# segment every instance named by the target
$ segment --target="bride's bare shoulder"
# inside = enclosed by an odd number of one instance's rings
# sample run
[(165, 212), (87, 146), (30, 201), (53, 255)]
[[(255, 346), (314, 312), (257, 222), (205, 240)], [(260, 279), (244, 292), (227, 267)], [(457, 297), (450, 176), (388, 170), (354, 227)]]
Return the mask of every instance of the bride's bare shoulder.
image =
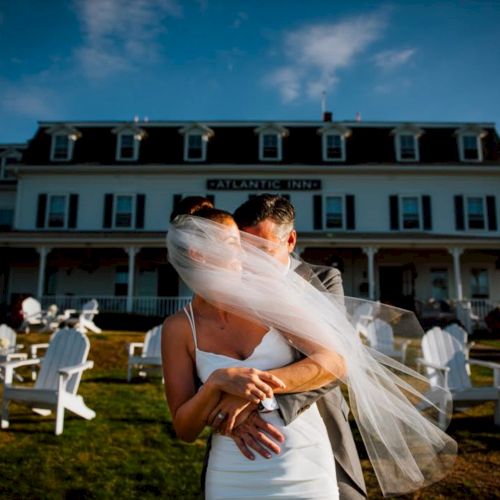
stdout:
[(162, 336), (164, 339), (167, 338), (179, 340), (189, 338), (188, 335), (190, 331), (190, 326), (185, 314), (182, 310), (166, 318), (163, 323), (162, 330)]

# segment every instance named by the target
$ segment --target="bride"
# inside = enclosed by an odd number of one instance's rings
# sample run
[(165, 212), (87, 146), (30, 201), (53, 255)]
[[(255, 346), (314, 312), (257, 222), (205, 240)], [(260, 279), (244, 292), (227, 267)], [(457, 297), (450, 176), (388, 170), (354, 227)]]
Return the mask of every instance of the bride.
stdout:
[[(294, 361), (294, 349), (277, 331), (225, 310), (196, 294), (192, 302), (181, 312), (168, 318), (164, 323), (162, 347), (166, 394), (176, 432), (179, 438), (189, 442), (194, 440), (213, 419), (226, 419), (230, 415), (222, 414), (212, 415), (223, 392), (233, 394), (235, 406), (245, 406), (247, 411), (255, 409), (259, 403), (275, 393), (300, 391), (314, 389), (333, 380), (333, 375), (310, 360)], [(268, 460), (258, 455), (252, 462), (243, 456), (231, 438), (218, 434), (213, 437), (205, 488), (206, 498), (239, 498), (251, 494), (252, 498), (281, 497), (294, 498), (337, 499), (338, 493), (335, 478), (335, 465), (325, 426), (314, 404), (287, 428), (275, 410), (262, 415), (271, 425), (264, 430), (283, 442), (279, 453)], [(196, 214), (219, 223), (225, 228), (224, 242), (228, 250), (221, 262), (230, 270), (237, 270), (239, 263), (240, 238), (237, 226), (229, 213), (213, 209), (205, 209)], [(309, 381), (302, 376), (304, 363), (315, 366), (313, 370), (307, 370)], [(196, 382), (197, 378), (204, 383), (197, 391)], [(192, 259), (202, 259), (203, 255), (197, 254)], [(281, 378), (291, 381), (285, 386)], [(338, 358), (339, 372), (342, 360)]]
[[(195, 293), (192, 304), (164, 322), (162, 340), (162, 352), (166, 394), (178, 438), (192, 442), (206, 426), (217, 420), (234, 419), (239, 412), (251, 411), (276, 393), (310, 390), (335, 380), (344, 382), (348, 385), (350, 402), (369, 456), (384, 494), (399, 494), (413, 490), (440, 479), (451, 467), (455, 454), (455, 442), (416, 411), (413, 404), (424, 401), (429, 407), (434, 405), (413, 388), (409, 380), (419, 376), (391, 360), (373, 356), (359, 340), (342, 309), (333, 301), (260, 250), (258, 241), (243, 241), (231, 214), (213, 209), (199, 211), (195, 217), (178, 217), (167, 236), (169, 259), (181, 277)], [(270, 426), (261, 430), (282, 440), (280, 453), (267, 459), (258, 456), (252, 462), (243, 457), (231, 438), (219, 434), (214, 436), (207, 472), (206, 498), (265, 498), (273, 497), (331, 499), (338, 498), (333, 457), (324, 424), (314, 404), (291, 424), (285, 427), (277, 411), (262, 414)], [(232, 395), (233, 407), (225, 403), (223, 412), (215, 411), (223, 393)], [(307, 357), (294, 363), (294, 348), (302, 351)], [(405, 379), (396, 377), (394, 370), (404, 371)], [(312, 372), (314, 376), (307, 378), (303, 374)], [(204, 384), (197, 388), (198, 378)]]

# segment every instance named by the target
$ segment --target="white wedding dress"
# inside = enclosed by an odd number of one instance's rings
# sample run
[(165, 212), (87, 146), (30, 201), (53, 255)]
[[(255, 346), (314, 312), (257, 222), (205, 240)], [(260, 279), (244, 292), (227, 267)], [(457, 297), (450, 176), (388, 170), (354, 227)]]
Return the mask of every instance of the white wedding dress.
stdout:
[[(243, 456), (232, 439), (218, 434), (213, 435), (207, 471), (205, 489), (206, 500), (276, 498), (288, 499), (333, 500), (338, 499), (338, 492), (334, 460), (326, 428), (314, 403), (286, 427), (277, 410), (261, 414), (262, 418), (269, 422), (281, 431), (285, 437), (285, 442), (281, 444), (281, 453), (269, 459), (264, 458), (256, 453), (253, 461)], [(266, 370), (287, 365), (295, 360), (294, 351), (277, 330), (271, 328), (247, 359), (239, 360), (223, 355), (199, 350), (197, 346), (196, 330), (191, 303), (185, 310), (191, 325), (196, 351), (196, 365), (198, 376), (203, 383), (215, 369), (237, 366)]]

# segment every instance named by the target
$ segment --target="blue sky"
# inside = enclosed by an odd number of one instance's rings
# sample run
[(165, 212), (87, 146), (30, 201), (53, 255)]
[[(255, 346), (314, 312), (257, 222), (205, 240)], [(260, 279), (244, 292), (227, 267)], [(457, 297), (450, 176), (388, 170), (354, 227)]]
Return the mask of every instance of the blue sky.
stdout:
[(33, 135), (38, 120), (132, 120), (135, 115), (152, 120), (315, 120), (321, 117), (321, 95), (326, 92), (327, 106), (338, 120), (353, 120), (358, 111), (364, 121), (500, 121), (500, 1), (414, 2), (410, 0), (394, 2), (323, 0), (0, 0), (0, 142), (23, 142)]

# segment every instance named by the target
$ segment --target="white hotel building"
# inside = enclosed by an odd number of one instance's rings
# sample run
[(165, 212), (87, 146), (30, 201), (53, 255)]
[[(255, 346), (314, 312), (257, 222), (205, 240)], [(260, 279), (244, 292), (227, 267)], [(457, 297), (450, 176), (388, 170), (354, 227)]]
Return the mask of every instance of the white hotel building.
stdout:
[(189, 294), (166, 259), (165, 238), (170, 213), (180, 197), (196, 194), (211, 197), (219, 208), (232, 211), (250, 196), (267, 191), (287, 195), (297, 210), (298, 248), (305, 260), (338, 266), (342, 270), (345, 294), (376, 299), (410, 308), (434, 300), (472, 300), (474, 305), (488, 308), (500, 301), (500, 140), (493, 123), (424, 123), (332, 122), (328, 112), (321, 122), (64, 122), (41, 122), (34, 137), (25, 144), (0, 145), (0, 302), (7, 304), (30, 293), (46, 304), (55, 303), (64, 308), (89, 298), (98, 298), (102, 310), (166, 314), (170, 298)]

